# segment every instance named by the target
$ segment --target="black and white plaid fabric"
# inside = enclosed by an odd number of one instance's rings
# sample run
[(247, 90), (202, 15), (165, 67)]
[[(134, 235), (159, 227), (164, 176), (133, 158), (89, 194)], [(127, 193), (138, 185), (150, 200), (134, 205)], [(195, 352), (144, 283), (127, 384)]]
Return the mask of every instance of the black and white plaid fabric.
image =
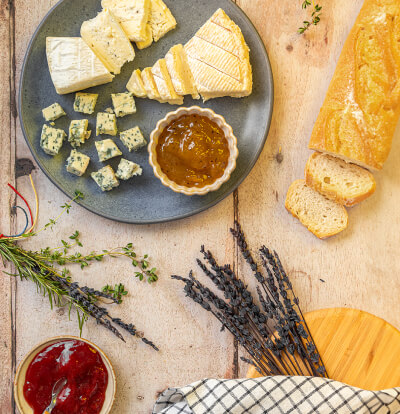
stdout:
[(392, 414), (400, 413), (400, 388), (394, 388), (389, 390), (372, 392), (359, 389), (329, 379), (305, 377), (266, 377), (257, 379), (226, 380), (206, 379), (181, 388), (170, 388), (163, 393), (154, 406), (153, 414), (204, 414), (208, 413), (217, 414), (229, 413), (234, 414), (326, 414), (330, 413), (341, 414), (355, 413), (360, 414), (368, 413), (375, 414)]

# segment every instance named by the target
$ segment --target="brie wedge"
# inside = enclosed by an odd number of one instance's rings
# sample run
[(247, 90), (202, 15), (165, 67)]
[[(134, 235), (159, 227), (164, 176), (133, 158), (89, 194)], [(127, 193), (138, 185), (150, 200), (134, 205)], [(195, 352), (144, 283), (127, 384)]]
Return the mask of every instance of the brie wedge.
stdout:
[(165, 59), (160, 59), (155, 64), (152, 69), (152, 73), (159, 92), (162, 100), (167, 102), (173, 105), (183, 105), (183, 97), (177, 94), (175, 90), (170, 76), (166, 64)]
[(46, 51), (48, 64), (51, 77), (56, 90), (58, 94), (66, 94), (99, 85), (111, 82), (114, 78), (100, 60), (80, 37), (46, 37)]
[(200, 93), (205, 101), (209, 99), (223, 96), (242, 97), (250, 95), (252, 91), (252, 71), (249, 58), (249, 49), (245, 41), (242, 33), (239, 27), (230, 19), (222, 9), (219, 9), (185, 46), (190, 68), (193, 74), (198, 92)]
[(151, 0), (101, 0), (102, 7), (110, 10), (120, 24), (130, 40), (134, 42), (140, 42), (146, 40), (146, 27), (149, 20)]
[(147, 95), (142, 78), (141, 72), (138, 68), (132, 74), (126, 86), (127, 90), (133, 93), (136, 97), (140, 97), (142, 98), (147, 97)]
[(104, 64), (109, 71), (115, 74), (119, 74), (123, 65), (127, 62), (133, 61), (135, 54), (133, 47), (129, 39), (117, 21), (108, 9), (104, 9), (93, 19), (83, 22), (81, 29), (81, 35), (83, 39)]
[(145, 68), (142, 72), (142, 78), (145, 90), (147, 94), (148, 98), (155, 100), (156, 100), (163, 103), (165, 101), (161, 99), (161, 96), (159, 92), (154, 78), (152, 72), (152, 68)]
[(191, 95), (195, 99), (199, 99), (199, 95), (196, 88), (193, 76), (190, 69), (187, 58), (186, 53), (182, 45), (179, 44), (172, 47), (167, 54), (165, 58), (166, 63), (167, 67), (169, 73), (175, 90), (178, 95)]

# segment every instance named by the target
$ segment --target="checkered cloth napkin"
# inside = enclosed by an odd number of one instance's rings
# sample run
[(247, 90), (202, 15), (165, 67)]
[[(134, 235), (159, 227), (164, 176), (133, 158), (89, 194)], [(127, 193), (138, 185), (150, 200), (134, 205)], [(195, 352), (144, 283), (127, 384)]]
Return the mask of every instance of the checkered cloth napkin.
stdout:
[(207, 413), (218, 414), (228, 413), (235, 414), (265, 414), (327, 414), (372, 413), (377, 414), (400, 413), (400, 388), (374, 392), (358, 389), (329, 379), (305, 377), (280, 377), (276, 376), (254, 379), (224, 380), (206, 379), (181, 388), (170, 388), (163, 393), (154, 406), (153, 414), (203, 414)]

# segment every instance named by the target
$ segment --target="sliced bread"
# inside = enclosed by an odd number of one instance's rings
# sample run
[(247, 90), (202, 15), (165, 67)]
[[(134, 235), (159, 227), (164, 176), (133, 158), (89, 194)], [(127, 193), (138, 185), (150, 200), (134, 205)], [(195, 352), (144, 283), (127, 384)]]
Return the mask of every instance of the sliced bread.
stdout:
[(329, 155), (316, 152), (310, 156), (305, 169), (305, 177), (307, 185), (313, 188), (326, 197), (340, 204), (350, 207), (361, 202), (370, 196), (375, 192), (376, 184), (374, 177), (370, 172), (357, 165), (348, 163), (341, 159)]
[(305, 180), (297, 180), (291, 184), (286, 197), (285, 206), (290, 213), (295, 217), (315, 235), (319, 238), (323, 239), (334, 235), (346, 229), (348, 222), (348, 215), (346, 209), (341, 205), (329, 200), (312, 188), (306, 185)]

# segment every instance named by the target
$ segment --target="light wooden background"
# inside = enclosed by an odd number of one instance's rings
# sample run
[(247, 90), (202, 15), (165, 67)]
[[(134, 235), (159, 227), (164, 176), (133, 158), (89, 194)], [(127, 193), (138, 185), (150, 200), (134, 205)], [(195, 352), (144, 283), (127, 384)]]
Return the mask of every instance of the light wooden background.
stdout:
[[(268, 243), (280, 253), (305, 310), (341, 306), (359, 308), (382, 317), (399, 328), (400, 262), (398, 258), (400, 237), (400, 171), (399, 167), (400, 143), (395, 139), (392, 153), (383, 171), (376, 175), (378, 186), (376, 195), (350, 211), (350, 225), (347, 231), (328, 241), (318, 241), (284, 210), (284, 199), (287, 188), (293, 180), (301, 177), (308, 156), (307, 143), (345, 39), (361, 7), (362, 0), (323, 1), (323, 16), (320, 24), (301, 37), (296, 29), (305, 17), (300, 0), (237, 0), (238, 4), (246, 11), (263, 37), (269, 53), (275, 80), (275, 103), (273, 120), (267, 144), (254, 170), (235, 194), (212, 209), (195, 217), (170, 224), (140, 227), (114, 223), (91, 214), (78, 206), (53, 230), (35, 241), (35, 248), (52, 245), (78, 228), (82, 232), (85, 249), (111, 247), (133, 241), (142, 253), (150, 252), (152, 262), (159, 268), (160, 280), (153, 288), (134, 280), (129, 263), (108, 261), (84, 272), (74, 271), (74, 278), (99, 288), (105, 284), (123, 282), (131, 293), (117, 313), (133, 322), (161, 347), (161, 352), (157, 353), (132, 338), (125, 344), (117, 342), (111, 334), (92, 323), (87, 324), (83, 335), (101, 346), (114, 363), (118, 378), (117, 399), (113, 413), (149, 413), (158, 393), (169, 386), (179, 386), (206, 377), (242, 377), (247, 369), (237, 362), (240, 354), (229, 335), (219, 332), (219, 326), (206, 312), (186, 300), (179, 284), (170, 280), (171, 273), (184, 274), (194, 266), (200, 244), (205, 243), (221, 261), (230, 262), (239, 267), (241, 277), (251, 282), (249, 272), (240, 263), (228, 232), (235, 217), (239, 217), (253, 247)], [(0, 167), (0, 228), (3, 233), (15, 232), (19, 224), (9, 210), (16, 200), (5, 184), (14, 182), (23, 193), (30, 194), (28, 177), (15, 178), (14, 169), (16, 159), (31, 156), (21, 134), (15, 103), (22, 61), (29, 40), (36, 26), (55, 1), (51, 0), (0, 0)], [(69, 321), (64, 311), (50, 311), (47, 299), (40, 298), (31, 283), (15, 281), (4, 275), (0, 279), (1, 292), (0, 307), (0, 413), (15, 413), (11, 392), (16, 365), (34, 344), (51, 336), (78, 333), (76, 320)], [(33, 175), (40, 197), (40, 225), (53, 216), (66, 199), (37, 168)], [(281, 150), (284, 161), (278, 162), (276, 155)]]

